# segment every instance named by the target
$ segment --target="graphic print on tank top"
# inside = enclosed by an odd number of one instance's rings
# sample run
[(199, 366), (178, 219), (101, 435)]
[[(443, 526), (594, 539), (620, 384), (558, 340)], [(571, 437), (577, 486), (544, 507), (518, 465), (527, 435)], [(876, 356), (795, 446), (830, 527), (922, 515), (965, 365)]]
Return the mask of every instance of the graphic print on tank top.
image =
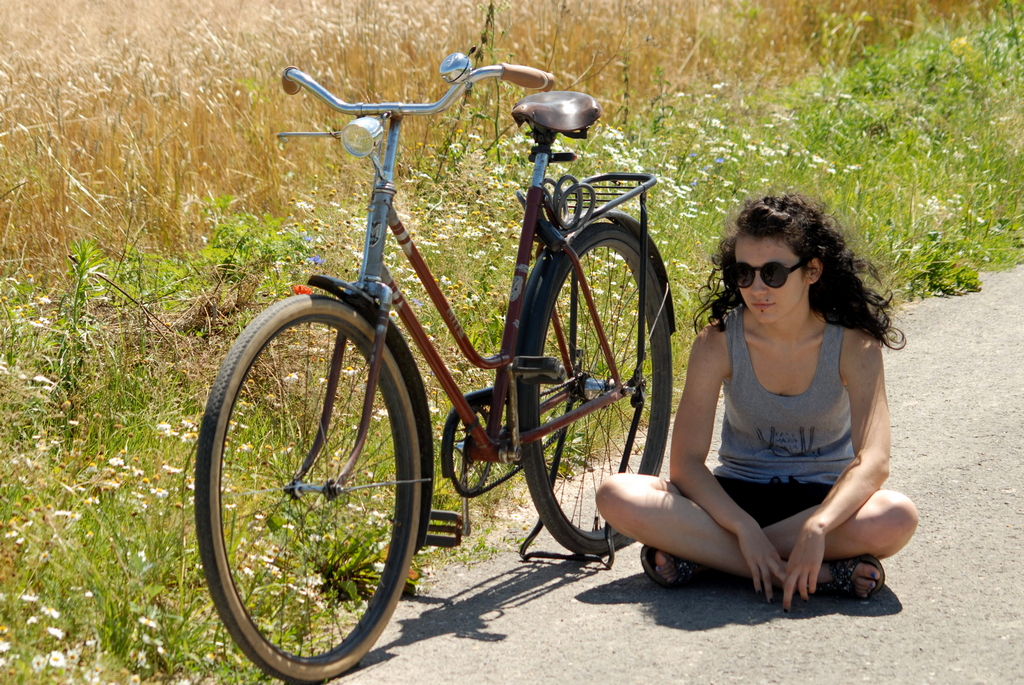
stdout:
[(766, 435), (761, 428), (757, 428), (756, 432), (766, 448), (777, 456), (784, 457), (797, 455), (814, 456), (820, 456), (820, 448), (814, 448), (814, 437), (815, 427), (813, 426), (808, 429), (802, 426), (798, 428), (798, 433), (777, 430), (773, 425)]
[(800, 482), (832, 484), (853, 457), (849, 398), (841, 377), (839, 366), (844, 329), (840, 325), (826, 324), (813, 380), (805, 392), (792, 396), (773, 394), (761, 386), (753, 369), (743, 329), (743, 305), (726, 314), (725, 331), (730, 356), (731, 374), (723, 383), (724, 412), (718, 465), (714, 470), (715, 475), (754, 482), (769, 482), (773, 478), (794, 478)]

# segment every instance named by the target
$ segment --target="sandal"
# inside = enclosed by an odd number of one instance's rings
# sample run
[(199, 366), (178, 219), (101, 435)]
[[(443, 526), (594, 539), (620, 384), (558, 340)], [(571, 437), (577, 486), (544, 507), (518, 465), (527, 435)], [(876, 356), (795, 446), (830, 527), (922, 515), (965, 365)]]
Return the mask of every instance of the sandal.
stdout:
[(672, 581), (668, 581), (658, 572), (655, 557), (658, 549), (645, 545), (641, 548), (641, 565), (646, 575), (659, 586), (667, 588), (673, 588), (689, 583), (703, 567), (697, 563), (666, 554), (672, 561), (678, 573), (677, 577)]
[[(881, 563), (877, 558), (869, 554), (864, 554), (857, 557), (827, 562), (833, 579), (825, 583), (818, 584), (816, 592), (847, 595), (859, 599), (866, 599), (878, 593), (884, 585), (885, 579), (885, 573)], [(864, 598), (857, 594), (853, 581), (853, 573), (859, 563), (866, 563), (873, 566), (878, 570), (879, 578), (875, 579), (875, 585)]]

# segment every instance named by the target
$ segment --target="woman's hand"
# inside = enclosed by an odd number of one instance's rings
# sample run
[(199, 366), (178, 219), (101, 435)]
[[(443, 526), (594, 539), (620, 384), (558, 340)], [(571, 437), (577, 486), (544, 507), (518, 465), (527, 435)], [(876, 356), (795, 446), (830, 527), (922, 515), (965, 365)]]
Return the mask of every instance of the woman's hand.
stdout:
[(825, 547), (825, 529), (812, 518), (807, 520), (802, 528), (786, 565), (783, 600), (782, 605), (784, 610), (789, 611), (794, 592), (798, 592), (802, 600), (808, 600), (808, 595), (816, 590), (818, 575), (823, 562)]
[(737, 536), (741, 552), (748, 565), (753, 581), (755, 591), (759, 593), (763, 590), (768, 601), (771, 602), (773, 597), (773, 587), (772, 578), (773, 574), (781, 582), (785, 580), (785, 567), (775, 547), (769, 540), (761, 528), (754, 524), (741, 529)]

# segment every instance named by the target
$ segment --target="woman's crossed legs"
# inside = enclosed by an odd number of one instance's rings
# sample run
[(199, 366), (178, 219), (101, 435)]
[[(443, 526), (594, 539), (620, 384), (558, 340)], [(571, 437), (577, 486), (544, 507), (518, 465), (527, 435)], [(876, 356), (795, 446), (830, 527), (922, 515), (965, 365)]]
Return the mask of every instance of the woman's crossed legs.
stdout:
[[(738, 576), (751, 577), (750, 569), (740, 550), (736, 536), (722, 527), (698, 505), (683, 496), (674, 485), (657, 477), (632, 474), (618, 474), (604, 481), (597, 494), (597, 504), (604, 518), (618, 531), (662, 552), (655, 557), (659, 572), (670, 581), (676, 572), (667, 555), (671, 555)], [(848, 520), (826, 535), (824, 560), (829, 561), (870, 554), (881, 559), (893, 555), (906, 545), (916, 529), (918, 516), (916, 508), (910, 499), (896, 491), (878, 490)], [(788, 558), (803, 524), (814, 511), (813, 507), (762, 529), (784, 562)], [(861, 563), (854, 569), (853, 580), (856, 593), (865, 597), (875, 585), (870, 575), (875, 569), (871, 564)], [(819, 583), (833, 580), (828, 565), (824, 562), (818, 576)]]

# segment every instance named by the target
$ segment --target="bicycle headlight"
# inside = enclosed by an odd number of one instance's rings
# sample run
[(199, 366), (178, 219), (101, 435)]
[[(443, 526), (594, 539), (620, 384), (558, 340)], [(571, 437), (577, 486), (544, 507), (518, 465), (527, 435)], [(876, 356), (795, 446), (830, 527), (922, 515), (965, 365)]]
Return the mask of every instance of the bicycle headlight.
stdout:
[(375, 117), (361, 117), (344, 126), (341, 133), (342, 142), (347, 152), (356, 157), (366, 157), (372, 153), (375, 146), (382, 136), (384, 131), (381, 121)]

